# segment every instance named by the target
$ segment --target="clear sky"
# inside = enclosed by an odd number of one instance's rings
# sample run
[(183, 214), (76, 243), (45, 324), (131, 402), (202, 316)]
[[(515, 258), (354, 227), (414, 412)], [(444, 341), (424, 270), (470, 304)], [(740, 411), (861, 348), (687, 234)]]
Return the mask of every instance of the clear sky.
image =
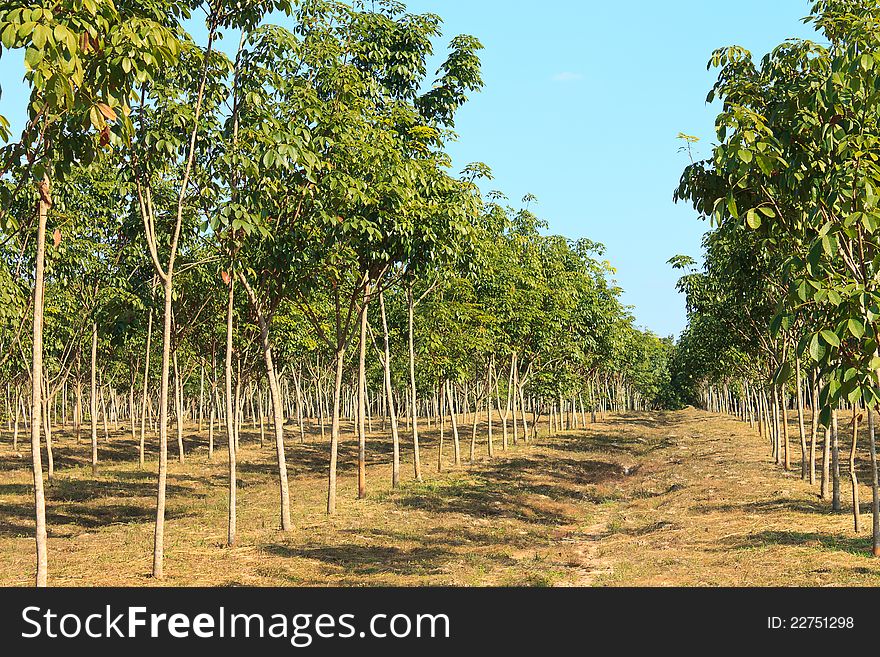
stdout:
[[(639, 324), (662, 335), (677, 334), (685, 325), (684, 301), (675, 291), (676, 274), (665, 262), (675, 254), (699, 255), (701, 235), (706, 228), (686, 205), (675, 206), (670, 198), (688, 158), (679, 151), (678, 132), (699, 136), (697, 155), (708, 155), (713, 138), (716, 109), (704, 103), (714, 75), (705, 66), (714, 47), (742, 44), (759, 57), (787, 37), (812, 37), (812, 30), (799, 20), (810, 12), (807, 0), (408, 0), (409, 11), (437, 13), (445, 20), (442, 45), (459, 32), (476, 35), (485, 45), (482, 57), (486, 87), (460, 111), (456, 127), (461, 139), (450, 147), (457, 167), (479, 160), (490, 165), (496, 178), (484, 188), (502, 190), (516, 205), (527, 192), (539, 198), (534, 210), (549, 222), (551, 231), (573, 238), (586, 237), (603, 243)], [(6, 58), (0, 61), (0, 111), (19, 125), (24, 106), (19, 63)]]
[(461, 110), (456, 127), (461, 139), (451, 150), (457, 162), (484, 161), (494, 170), (492, 185), (517, 203), (527, 192), (539, 198), (535, 211), (549, 222), (551, 231), (573, 238), (586, 237), (603, 243), (639, 324), (662, 335), (677, 334), (686, 324), (683, 298), (675, 291), (676, 274), (665, 262), (675, 254), (699, 255), (701, 236), (707, 227), (687, 205), (675, 205), (671, 198), (687, 159), (676, 137), (680, 131), (702, 138), (696, 153), (709, 155), (717, 110), (704, 102), (715, 77), (705, 67), (714, 48), (738, 43), (760, 56), (789, 37), (814, 38), (812, 28), (799, 20), (810, 12), (806, 0), (409, 0), (410, 10), (435, 12), (445, 18), (444, 38), (462, 32), (476, 35), (485, 45), (482, 57), (486, 87)]

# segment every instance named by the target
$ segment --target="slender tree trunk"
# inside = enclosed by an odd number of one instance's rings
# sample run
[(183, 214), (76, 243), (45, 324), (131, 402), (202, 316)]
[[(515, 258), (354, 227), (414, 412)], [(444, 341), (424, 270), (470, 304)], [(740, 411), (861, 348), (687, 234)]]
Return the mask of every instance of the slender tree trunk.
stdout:
[(841, 511), (840, 488), (839, 439), (838, 428), (837, 408), (832, 411), (832, 441), (831, 445), (832, 475), (832, 507), (834, 511)]
[(91, 437), (91, 466), (93, 475), (97, 475), (98, 468), (97, 413), (97, 404), (96, 361), (98, 334), (97, 329), (97, 323), (93, 321), (92, 325), (91, 356), (91, 376), (90, 409)]
[(873, 409), (869, 406), (867, 409), (872, 478), (872, 553), (874, 557), (880, 557), (880, 477), (878, 475), (877, 451), (875, 434), (874, 417)]
[(162, 367), (159, 398), (159, 454), (156, 521), (154, 535), (153, 578), (162, 579), (164, 575), (164, 527), (166, 500), (167, 474), (168, 402), (170, 371), (170, 357), (172, 318), (173, 284), (172, 272), (169, 268), (164, 284), (165, 301), (163, 331)]
[(383, 368), (386, 402), (390, 423), (392, 438), (392, 487), (398, 487), (400, 478), (400, 444), (397, 417), (391, 377), (391, 363), (390, 344), (388, 326), (384, 300), (384, 291), (380, 291), (379, 296), (380, 311), (383, 331), (383, 341), (384, 351)]
[(232, 547), (236, 542), (237, 520), (236, 506), (237, 502), (237, 450), (234, 423), (228, 420), (233, 417), (233, 370), (232, 365), (233, 353), (234, 287), (235, 279), (229, 278), (226, 323), (226, 347), (224, 365), (225, 395), (226, 416), (227, 420), (226, 425), (228, 448), (228, 511), (227, 534), (227, 546)]
[(183, 418), (182, 383), (180, 380), (177, 353), (176, 348), (172, 355), (174, 372), (175, 386), (176, 428), (179, 463), (183, 464), (185, 462), (183, 438)]
[(18, 437), (19, 433), (19, 420), (21, 411), (22, 401), (21, 392), (17, 385), (16, 387), (15, 394), (15, 413), (13, 429), (13, 448), (16, 453), (19, 451)]
[(854, 529), (855, 533), (859, 533), (861, 529), (860, 510), (860, 504), (857, 475), (855, 467), (855, 461), (857, 446), (859, 419), (858, 410), (858, 406), (854, 403), (852, 422), (853, 427), (851, 447), (849, 455), (849, 471), (851, 483)]
[(327, 514), (331, 515), (335, 513), (336, 505), (336, 489), (338, 450), (340, 427), (340, 409), (342, 380), (344, 365), (345, 347), (337, 347), (336, 355), (333, 402), (331, 425), (331, 438), (328, 489)]
[(140, 424), (139, 459), (139, 468), (143, 470), (145, 461), (144, 456), (147, 406), (148, 398), (151, 343), (153, 320), (153, 311), (151, 307), (149, 311), (144, 372)]
[(47, 584), (47, 540), (45, 500), (40, 439), (41, 416), (42, 406), (41, 402), (43, 361), (43, 326), (45, 239), (48, 210), (51, 204), (49, 180), (45, 176), (39, 188), (40, 197), (37, 204), (38, 224), (36, 252), (34, 292), (32, 357), (31, 441), (32, 461), (34, 483), (36, 558), (36, 586), (44, 588)]
[(43, 400), (42, 399), (43, 410), (42, 414), (43, 418), (43, 428), (46, 446), (47, 464), (47, 482), (51, 485), (54, 480), (54, 468), (53, 445), (51, 426), (50, 407), (50, 403), (47, 379), (47, 373), (42, 378)]
[(807, 449), (804, 416), (804, 408), (802, 394), (802, 381), (800, 363), (799, 359), (796, 359), (796, 398), (798, 419), (798, 423), (801, 451), (801, 478), (805, 480), (808, 475), (808, 466)]
[(810, 471), (809, 469), (810, 484), (815, 486), (816, 480), (816, 445), (818, 434), (818, 427), (819, 413), (817, 412), (818, 398), (818, 388), (815, 375), (814, 375), (811, 387), (811, 425), (810, 448)]
[(268, 319), (264, 314), (251, 287), (242, 274), (241, 279), (257, 317), (260, 330), (260, 335), (273, 410), (273, 419), (278, 469), (281, 506), (281, 531), (289, 531), (292, 527), (290, 516), (290, 503), (289, 486), (284, 441), (284, 416), (283, 401), (277, 379), (269, 337), (269, 328)]
[(357, 416), (358, 428), (358, 499), (364, 499), (366, 495), (366, 463), (365, 458), (366, 436), (366, 397), (367, 393), (366, 386), (366, 351), (368, 308), (371, 291), (369, 280), (365, 285), (363, 295), (363, 302), (360, 319), (360, 338), (358, 360)]
[(830, 500), (830, 477), (831, 445), (831, 431), (830, 427), (826, 427), (823, 443), (823, 452), (822, 475), (820, 485), (820, 495), (822, 500), (826, 501)]
[(440, 424), (439, 427), (438, 454), (437, 468), (438, 472), (442, 472), (442, 461), (444, 441), (445, 417), (444, 405), (445, 405), (446, 390), (445, 381), (441, 386), (441, 391), (439, 405)]
[(415, 374), (414, 326), (414, 303), (412, 283), (407, 285), (408, 337), (409, 372), (410, 382), (412, 436), (414, 453), (414, 473), (417, 481), (422, 481), (419, 444), (418, 427), (417, 394)]
[(449, 401), (451, 422), (453, 434), (454, 462), (455, 466), (461, 466), (461, 455), (460, 442), (456, 415), (455, 398), (452, 382), (447, 380), (447, 398)]
[(472, 430), (471, 440), (470, 444), (469, 461), (472, 465), (475, 461), (475, 450), (479, 418), (479, 400), (475, 387), (474, 394), (474, 410)]

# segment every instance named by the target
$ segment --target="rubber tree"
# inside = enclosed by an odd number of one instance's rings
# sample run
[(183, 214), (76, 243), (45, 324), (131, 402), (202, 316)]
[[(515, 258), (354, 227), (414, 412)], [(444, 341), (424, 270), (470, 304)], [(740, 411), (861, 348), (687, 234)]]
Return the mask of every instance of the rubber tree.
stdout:
[[(52, 181), (62, 179), (76, 163), (89, 163), (100, 149), (119, 143), (130, 124), (117, 110), (127, 110), (130, 92), (137, 79), (146, 80), (156, 68), (174, 56), (173, 37), (168, 30), (137, 6), (119, 9), (109, 0), (83, 0), (57, 12), (45, 7), (7, 7), (0, 10), (0, 40), (3, 50), (23, 50), (26, 81), (30, 91), (27, 121), (18, 141), (5, 147), (0, 159), (3, 175), (13, 166), (27, 162), (15, 190), (34, 190), (35, 259), (33, 303), (31, 425), (32, 459), (34, 472), (38, 587), (47, 583), (45, 507), (40, 446), (43, 356), (43, 319), (46, 230), (52, 203)], [(8, 122), (0, 121), (4, 137), (8, 137)]]

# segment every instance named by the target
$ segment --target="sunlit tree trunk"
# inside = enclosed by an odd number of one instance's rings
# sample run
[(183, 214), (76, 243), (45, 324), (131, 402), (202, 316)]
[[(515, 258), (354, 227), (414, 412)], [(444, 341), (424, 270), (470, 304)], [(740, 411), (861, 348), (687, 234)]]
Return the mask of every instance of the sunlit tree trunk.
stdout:
[(145, 361), (143, 383), (143, 391), (141, 403), (140, 431), (139, 444), (139, 468), (143, 470), (145, 461), (144, 456), (145, 440), (146, 420), (148, 397), (149, 383), (150, 361), (151, 343), (153, 320), (153, 313), (152, 308), (149, 310), (146, 346)]
[(411, 281), (407, 286), (408, 334), (408, 349), (411, 405), (410, 403), (412, 437), (414, 454), (414, 473), (416, 480), (422, 481), (419, 444), (418, 427), (417, 393), (415, 373), (414, 324), (414, 301)]
[(392, 439), (392, 487), (398, 487), (400, 478), (400, 446), (397, 417), (391, 377), (391, 359), (389, 333), (384, 298), (384, 291), (379, 291), (379, 298), (380, 310), (383, 332), (383, 346), (384, 350), (383, 369), (387, 411), (389, 416)]
[(855, 403), (853, 409), (852, 426), (853, 424), (851, 448), (849, 455), (849, 471), (851, 483), (851, 490), (853, 510), (854, 532), (859, 533), (861, 528), (860, 513), (860, 502), (857, 475), (855, 467), (855, 461), (857, 446), (859, 419), (858, 407)]
[(228, 441), (228, 507), (227, 530), (227, 546), (231, 547), (235, 544), (237, 528), (237, 450), (234, 423), (228, 420), (233, 417), (233, 370), (232, 366), (233, 350), (234, 290), (235, 279), (230, 277), (228, 287), (227, 309), (226, 316), (226, 345), (224, 367), (227, 443)]
[(343, 375), (345, 351), (345, 347), (338, 347), (336, 353), (334, 386), (333, 403), (331, 422), (331, 438), (328, 486), (327, 513), (331, 515), (335, 513), (336, 506), (338, 449), (340, 429), (340, 411), (342, 380)]
[(841, 511), (840, 490), (839, 442), (837, 408), (832, 411), (831, 461), (832, 461), (832, 507), (834, 511)]
[(817, 376), (814, 375), (811, 387), (811, 424), (810, 447), (810, 459), (809, 480), (811, 485), (815, 485), (816, 481), (816, 446), (818, 435), (818, 429), (819, 413), (817, 412), (818, 400), (818, 389)]
[(806, 480), (808, 468), (807, 449), (804, 415), (804, 409), (802, 393), (802, 381), (800, 364), (799, 360), (796, 360), (796, 397), (799, 435), (801, 450), (801, 478)]
[(360, 318), (360, 336), (358, 359), (357, 390), (357, 421), (358, 443), (358, 499), (366, 498), (366, 463), (365, 459), (366, 437), (366, 351), (368, 308), (371, 291), (369, 280), (365, 285)]
[(459, 434), (456, 414), (455, 399), (452, 382), (447, 380), (447, 390), (448, 388), (447, 399), (449, 400), (451, 421), (453, 436), (454, 458), (454, 463), (457, 467), (461, 465), (461, 452)]
[(880, 557), (880, 476), (878, 476), (878, 471), (877, 452), (873, 409), (869, 406), (867, 409), (868, 417), (868, 427), (872, 477), (872, 552), (874, 557)]
[(438, 454), (437, 468), (438, 472), (442, 472), (443, 466), (442, 462), (444, 442), (445, 418), (445, 412), (444, 408), (446, 399), (446, 392), (445, 381), (441, 386), (441, 391), (439, 405), (440, 424), (439, 427)]
[(32, 358), (31, 443), (35, 509), (36, 573), (36, 586), (44, 588), (47, 584), (47, 573), (48, 569), (45, 500), (40, 439), (43, 356), (43, 326), (45, 239), (48, 210), (51, 204), (49, 182), (45, 176), (39, 188), (39, 198), (37, 206), (38, 222), (35, 270), (33, 320)]
[(178, 364), (177, 351), (175, 350), (172, 357), (173, 363), (175, 385), (176, 429), (179, 463), (183, 464), (185, 460), (183, 438), (183, 418), (182, 383), (180, 379)]
[(258, 320), (261, 341), (273, 411), (273, 418), (281, 504), (280, 517), (282, 531), (289, 531), (292, 527), (290, 516), (290, 503), (289, 486), (284, 441), (284, 416), (283, 401), (275, 369), (269, 335), (268, 319), (264, 313), (251, 287), (243, 275), (239, 275), (242, 281)]
[(91, 357), (91, 373), (90, 406), (91, 442), (91, 462), (92, 474), (96, 476), (98, 469), (98, 457), (97, 424), (98, 420), (97, 415), (97, 385), (96, 372), (97, 364), (96, 359), (98, 335), (97, 322), (92, 322)]
[(820, 485), (820, 495), (823, 501), (827, 501), (831, 499), (830, 495), (831, 439), (831, 431), (830, 427), (826, 427), (823, 443), (823, 452), (822, 475)]

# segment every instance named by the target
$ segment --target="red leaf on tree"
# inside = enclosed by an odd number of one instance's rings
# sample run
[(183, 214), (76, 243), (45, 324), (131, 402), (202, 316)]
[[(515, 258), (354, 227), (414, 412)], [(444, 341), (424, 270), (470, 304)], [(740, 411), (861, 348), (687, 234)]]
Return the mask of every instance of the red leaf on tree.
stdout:
[(108, 105), (105, 103), (99, 102), (95, 105), (105, 119), (114, 121), (117, 120), (117, 116), (114, 110)]
[(221, 271), (221, 277), (224, 282), (227, 286), (230, 284), (231, 278), (229, 274), (225, 271)]
[(54, 245), (57, 248), (61, 242), (62, 236), (61, 230), (59, 228), (55, 228), (53, 235), (53, 239)]

